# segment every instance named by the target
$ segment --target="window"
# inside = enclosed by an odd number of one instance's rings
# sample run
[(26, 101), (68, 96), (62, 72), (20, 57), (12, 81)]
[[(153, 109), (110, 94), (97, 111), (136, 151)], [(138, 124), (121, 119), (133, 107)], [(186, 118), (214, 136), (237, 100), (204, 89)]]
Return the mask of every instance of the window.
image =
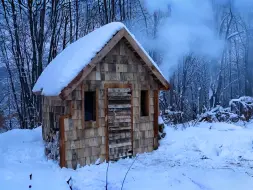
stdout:
[(55, 128), (54, 123), (54, 113), (53, 112), (49, 112), (49, 116), (50, 128), (53, 129)]
[(141, 94), (140, 107), (140, 116), (148, 116), (149, 114), (149, 99), (148, 90), (141, 90)]
[(96, 121), (96, 92), (95, 92), (87, 91), (89, 92), (85, 92), (85, 96), (84, 99), (85, 99), (84, 103), (85, 121)]

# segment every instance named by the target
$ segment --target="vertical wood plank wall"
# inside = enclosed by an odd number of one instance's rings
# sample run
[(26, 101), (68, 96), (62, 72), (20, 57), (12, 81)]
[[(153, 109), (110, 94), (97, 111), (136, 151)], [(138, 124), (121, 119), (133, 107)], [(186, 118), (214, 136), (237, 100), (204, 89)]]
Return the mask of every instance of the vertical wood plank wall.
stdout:
[[(136, 56), (125, 41), (121, 40), (95, 68), (86, 78), (80, 86), (79, 86), (69, 95), (65, 101), (61, 101), (60, 99), (54, 100), (52, 98), (46, 97), (43, 106), (43, 138), (52, 133), (48, 113), (51, 111), (55, 113), (55, 128), (59, 129), (59, 124), (58, 124), (60, 115), (69, 114), (70, 118), (64, 118), (64, 132), (65, 148), (66, 166), (70, 168), (76, 168), (77, 164), (84, 165), (95, 163), (99, 158), (101, 162), (107, 158), (106, 135), (106, 131), (105, 124), (106, 120), (105, 115), (105, 85), (110, 83), (127, 84), (132, 84), (132, 105), (133, 115), (132, 119), (133, 125), (133, 154), (152, 151), (156, 143), (154, 137), (154, 122), (157, 122), (154, 114), (156, 109), (154, 107), (155, 103), (154, 96), (156, 98), (159, 87), (159, 83), (155, 81), (146, 68)], [(84, 122), (84, 91), (92, 91), (96, 92), (96, 109), (96, 121)], [(149, 90), (149, 115), (142, 117), (140, 115), (140, 90)]]

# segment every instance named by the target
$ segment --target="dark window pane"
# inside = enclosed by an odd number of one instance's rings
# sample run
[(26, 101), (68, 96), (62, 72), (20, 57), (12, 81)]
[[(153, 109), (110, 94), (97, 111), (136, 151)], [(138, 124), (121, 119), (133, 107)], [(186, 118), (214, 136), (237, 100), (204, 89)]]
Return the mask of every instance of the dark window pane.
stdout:
[(95, 121), (96, 119), (96, 94), (97, 93), (93, 92), (88, 91), (90, 92), (85, 92), (85, 98), (84, 96), (85, 100), (84, 102), (85, 114), (84, 112), (85, 116), (85, 121)]
[(149, 108), (148, 110), (149, 106), (149, 102), (148, 91), (146, 90), (141, 90), (141, 94), (140, 107), (140, 115), (143, 116), (148, 116), (149, 114)]

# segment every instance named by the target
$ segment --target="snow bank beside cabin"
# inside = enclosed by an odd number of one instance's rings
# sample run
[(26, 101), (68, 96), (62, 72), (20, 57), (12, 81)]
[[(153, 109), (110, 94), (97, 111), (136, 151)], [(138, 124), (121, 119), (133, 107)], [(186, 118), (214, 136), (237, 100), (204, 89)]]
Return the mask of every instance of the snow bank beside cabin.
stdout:
[(60, 94), (61, 90), (69, 84), (79, 73), (82, 69), (90, 63), (90, 62), (96, 55), (110, 40), (117, 32), (124, 28), (135, 40), (139, 46), (139, 47), (149, 59), (159, 72), (165, 78), (162, 73), (158, 66), (152, 59), (144, 49), (141, 45), (130, 32), (123, 23), (117, 22), (112, 22), (97, 29), (69, 45), (51, 61), (47, 67), (43, 71), (33, 88), (33, 92), (41, 92), (42, 95), (51, 96), (56, 96)]
[[(37, 128), (32, 130), (16, 129), (0, 134), (0, 188), (4, 190), (25, 190), (29, 189), (34, 190), (69, 190), (65, 183), (64, 176), (64, 172), (59, 168), (57, 164), (51, 161), (47, 161), (44, 152), (44, 146), (42, 138), (42, 133), (41, 128)], [(32, 174), (32, 180), (30, 180), (30, 174)], [(32, 187), (28, 188), (30, 184)]]
[[(168, 127), (165, 128), (167, 134), (165, 138), (161, 140), (159, 149), (150, 153), (140, 154), (131, 168), (126, 179), (123, 190), (150, 190), (159, 188), (161, 190), (183, 190), (181, 189), (194, 190), (200, 189), (209, 190), (218, 190), (225, 189), (236, 190), (240, 189), (247, 190), (251, 190), (253, 186), (253, 171), (252, 167), (253, 163), (253, 123), (249, 124), (245, 127), (238, 125), (222, 123), (200, 123), (199, 125), (182, 130), (178, 125), (178, 130)], [(27, 190), (31, 184), (33, 190), (70, 190), (67, 180), (71, 179), (73, 190), (98, 190), (105, 189), (107, 164), (103, 163), (99, 165), (86, 166), (75, 170), (63, 168), (59, 168), (57, 164), (47, 159), (44, 155), (44, 148), (41, 133), (41, 127), (33, 130), (13, 130), (0, 135), (0, 183), (1, 189), (10, 189)], [(108, 174), (108, 189), (113, 190), (121, 189), (122, 182), (127, 171), (134, 159), (123, 159), (110, 164)], [(32, 180), (28, 179), (30, 174), (32, 174)]]
[(209, 160), (212, 165), (219, 164), (224, 164), (229, 162), (234, 163), (238, 162), (243, 159), (244, 160), (250, 160), (249, 164), (253, 164), (253, 124), (249, 124), (246, 128), (242, 126), (232, 124), (224, 123), (201, 123), (194, 127), (190, 127), (180, 131), (180, 125), (178, 125), (179, 130), (175, 131), (171, 128), (166, 128), (166, 141), (162, 141), (161, 144), (162, 144), (161, 149), (168, 147), (164, 144), (170, 143), (172, 145), (166, 150), (171, 151), (172, 155), (175, 159), (183, 160), (188, 163), (192, 161), (195, 165), (198, 158), (204, 158)]

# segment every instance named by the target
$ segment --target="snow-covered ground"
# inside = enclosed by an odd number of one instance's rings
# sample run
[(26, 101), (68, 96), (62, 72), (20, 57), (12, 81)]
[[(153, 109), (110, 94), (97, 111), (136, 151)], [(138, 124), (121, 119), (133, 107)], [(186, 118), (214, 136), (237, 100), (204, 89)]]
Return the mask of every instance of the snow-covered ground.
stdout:
[[(129, 172), (125, 181), (123, 189), (128, 190), (134, 189), (139, 190), (157, 189), (162, 190), (223, 190), (227, 189), (232, 190), (252, 190), (253, 186), (253, 124), (249, 124), (245, 127), (224, 123), (202, 124), (182, 130), (181, 129), (175, 130), (166, 126), (166, 137), (161, 141), (161, 145), (158, 150), (153, 152), (139, 155)], [(68, 169), (60, 169), (56, 163), (46, 160), (43, 151), (43, 145), (40, 128), (33, 130), (13, 130), (0, 135), (0, 189), (7, 190), (28, 190), (30, 185), (32, 190), (69, 190), (70, 188), (66, 182), (71, 176), (73, 185), (73, 190), (100, 190), (105, 189), (105, 180), (107, 164), (95, 165), (83, 167), (76, 170)], [(108, 190), (120, 190), (126, 171), (135, 159), (125, 159), (114, 163), (110, 163), (108, 174)], [(28, 177), (32, 173), (32, 180)]]

